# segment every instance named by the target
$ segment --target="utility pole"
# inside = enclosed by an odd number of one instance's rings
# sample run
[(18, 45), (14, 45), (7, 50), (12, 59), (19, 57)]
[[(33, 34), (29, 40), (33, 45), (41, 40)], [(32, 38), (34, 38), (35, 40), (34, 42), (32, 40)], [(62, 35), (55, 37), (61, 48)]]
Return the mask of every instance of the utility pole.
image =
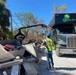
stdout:
[(12, 13), (11, 16), (11, 34), (13, 38), (13, 30), (12, 19)]
[(13, 34), (13, 30), (12, 21), (12, 13), (11, 15), (11, 31)]

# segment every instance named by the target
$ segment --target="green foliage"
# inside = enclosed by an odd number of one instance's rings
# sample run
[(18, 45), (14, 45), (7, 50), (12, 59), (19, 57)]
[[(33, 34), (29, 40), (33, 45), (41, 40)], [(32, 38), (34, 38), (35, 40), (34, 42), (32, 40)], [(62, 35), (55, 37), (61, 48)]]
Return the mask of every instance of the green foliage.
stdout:
[(62, 12), (64, 12), (66, 10), (67, 6), (65, 4), (63, 5), (58, 9)]
[[(17, 12), (19, 13), (15, 13), (15, 17), (17, 18), (18, 24), (19, 22), (21, 26), (27, 26), (38, 23), (36, 16), (35, 18), (34, 16), (31, 12), (25, 13), (27, 12)], [(17, 23), (17, 22), (16, 21), (16, 23)]]
[[(10, 21), (9, 23), (10, 12), (5, 6), (5, 4), (6, 0), (0, 0), (0, 25), (3, 33), (2, 36), (0, 36), (1, 39), (3, 36), (4, 35), (9, 33), (9, 31)], [(4, 37), (6, 38), (8, 37), (6, 36)]]
[[(44, 23), (44, 20), (43, 19), (39, 19), (32, 14), (34, 13), (28, 12), (29, 13), (23, 12), (17, 12), (19, 13), (15, 13), (15, 15), (17, 19), (18, 20), (14, 20), (14, 23), (18, 26), (19, 25), (23, 27), (34, 25), (40, 23)], [(30, 33), (36, 35), (34, 36), (38, 36), (38, 35), (43, 33), (43, 29), (40, 27), (35, 27), (31, 28), (27, 28), (24, 30), (23, 30), (26, 36), (30, 34)]]
[(9, 32), (8, 36), (7, 34), (7, 39), (13, 39), (14, 37), (13, 38), (13, 33), (11, 32)]
[(67, 7), (64, 3), (62, 6), (58, 7), (55, 5), (53, 7), (54, 10), (53, 13), (54, 14), (58, 12), (65, 12), (65, 11)]
[(56, 11), (57, 12), (59, 10), (57, 6), (55, 4), (53, 7), (55, 12)]
[(5, 1), (4, 3), (4, 0), (0, 0), (0, 5), (4, 5)]

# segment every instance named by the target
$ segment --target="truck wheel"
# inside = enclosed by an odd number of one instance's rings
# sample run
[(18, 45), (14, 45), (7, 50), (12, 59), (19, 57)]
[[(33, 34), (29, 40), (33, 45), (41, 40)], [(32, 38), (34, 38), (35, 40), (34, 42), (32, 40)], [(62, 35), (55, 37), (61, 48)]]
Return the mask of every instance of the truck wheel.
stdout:
[(57, 56), (60, 57), (61, 56), (61, 52), (60, 54), (58, 47), (55, 51)]

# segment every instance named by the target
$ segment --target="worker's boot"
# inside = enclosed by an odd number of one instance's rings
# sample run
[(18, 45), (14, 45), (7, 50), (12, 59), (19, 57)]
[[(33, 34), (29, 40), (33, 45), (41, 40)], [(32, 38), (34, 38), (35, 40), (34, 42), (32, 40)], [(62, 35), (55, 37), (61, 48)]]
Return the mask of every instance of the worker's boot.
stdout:
[(51, 70), (55, 69), (54, 68), (54, 65), (51, 65)]
[(51, 68), (47, 68), (47, 70), (51, 70)]

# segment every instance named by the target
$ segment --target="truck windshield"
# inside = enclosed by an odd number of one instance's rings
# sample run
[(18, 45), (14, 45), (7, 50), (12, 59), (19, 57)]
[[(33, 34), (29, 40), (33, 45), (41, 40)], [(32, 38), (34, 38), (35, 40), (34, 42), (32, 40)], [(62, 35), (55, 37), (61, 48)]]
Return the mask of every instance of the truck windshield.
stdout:
[(70, 25), (61, 25), (63, 26), (58, 26), (57, 29), (58, 29), (60, 33), (67, 34), (76, 34), (76, 26)]

